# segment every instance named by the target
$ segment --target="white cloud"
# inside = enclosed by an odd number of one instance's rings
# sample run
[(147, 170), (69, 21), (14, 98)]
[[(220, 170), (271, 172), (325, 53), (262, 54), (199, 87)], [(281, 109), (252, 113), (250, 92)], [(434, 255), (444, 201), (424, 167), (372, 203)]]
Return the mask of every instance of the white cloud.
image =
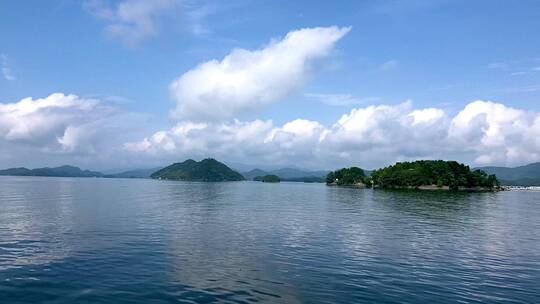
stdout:
[(7, 140), (32, 140), (49, 136), (51, 132), (55, 132), (64, 130), (66, 125), (88, 113), (97, 106), (97, 101), (81, 99), (74, 95), (65, 95), (57, 93), (42, 99), (25, 98), (18, 102), (9, 104), (0, 104), (0, 136)]
[(0, 66), (2, 74), (5, 80), (12, 81), (16, 80), (16, 78), (13, 74), (10, 67), (9, 68), (8, 60), (7, 56), (3, 54), (0, 54)]
[(108, 24), (105, 29), (106, 34), (113, 39), (117, 39), (128, 45), (132, 46), (137, 44), (147, 38), (156, 35), (159, 29), (160, 17), (167, 14), (179, 7), (180, 1), (176, 0), (124, 0), (113, 6), (102, 0), (89, 0), (85, 2), (85, 8), (98, 18), (108, 21)]
[(428, 124), (434, 121), (438, 121), (439, 119), (443, 118), (445, 114), (443, 110), (435, 108), (426, 108), (428, 109), (416, 110), (414, 111), (409, 114), (409, 116), (413, 117), (413, 125), (422, 124)]
[(411, 102), (394, 105), (382, 105), (357, 108), (344, 115), (333, 125), (325, 126), (316, 121), (297, 119), (276, 127), (272, 121), (240, 121), (205, 123), (181, 122), (169, 131), (161, 131), (139, 142), (124, 144), (124, 150), (140, 156), (148, 155), (155, 158), (176, 159), (212, 156), (231, 161), (256, 163), (293, 164), (315, 168), (331, 168), (339, 166), (356, 164), (371, 168), (385, 165), (401, 160), (432, 158), (455, 159), (475, 165), (489, 164), (519, 164), (540, 160), (540, 113), (534, 113), (508, 107), (502, 104), (486, 101), (474, 101), (453, 117), (438, 108), (414, 109)]
[(301, 88), (314, 69), (313, 63), (317, 60), (328, 56), (334, 47), (335, 43), (350, 31), (349, 27), (338, 28), (334, 26), (323, 28), (307, 28), (289, 32), (282, 40), (274, 40), (263, 48), (253, 51), (242, 49), (235, 49), (221, 61), (213, 60), (201, 64), (177, 78), (170, 86), (170, 92), (177, 105), (172, 114), (177, 118), (203, 121), (208, 120), (235, 118), (235, 116), (280, 100)]
[[(120, 146), (121, 141), (131, 137), (125, 135), (136, 129), (136, 124), (143, 125), (142, 116), (122, 111), (97, 99), (80, 97), (76, 95), (68, 95), (61, 93), (55, 93), (43, 98), (33, 98), (29, 97), (13, 103), (0, 103), (0, 145), (7, 145), (25, 147), (34, 151), (36, 155), (40, 153), (51, 154), (70, 154), (91, 155), (97, 153), (112, 152), (108, 149), (114, 145)], [(6, 149), (2, 153), (14, 153)]]
[(352, 105), (373, 103), (378, 101), (382, 98), (378, 97), (374, 97), (358, 98), (350, 94), (336, 94), (314, 93), (308, 93), (303, 95), (309, 99), (315, 100), (329, 105), (336, 106), (347, 106)]
[(540, 160), (540, 113), (513, 108), (492, 101), (473, 101), (454, 115), (437, 108), (415, 108), (411, 102), (394, 105), (374, 105), (355, 108), (340, 117), (334, 124), (326, 125), (313, 120), (297, 119), (277, 125), (270, 120), (241, 121), (237, 120), (206, 122), (184, 121), (177, 123), (172, 129), (159, 131), (142, 140), (136, 140), (147, 127), (138, 119), (96, 99), (56, 93), (44, 98), (26, 98), (14, 103), (0, 103), (0, 145), (2, 149), (1, 162), (12, 166), (15, 159), (25, 166), (29, 163), (48, 164), (53, 159), (61, 163), (88, 162), (92, 164), (145, 163), (154, 165), (190, 158), (215, 157), (222, 160), (249, 163), (303, 166), (313, 168), (333, 168), (352, 164), (370, 168), (387, 165), (396, 161), (429, 158), (455, 159), (474, 165), (494, 164), (517, 165)]
[(473, 150), (476, 155), (475, 162), (480, 164), (501, 163), (517, 163), (540, 160), (540, 114), (512, 108), (499, 103), (487, 101), (476, 101), (469, 104), (459, 113), (454, 117), (449, 128), (449, 138), (457, 145), (463, 145), (463, 149)]

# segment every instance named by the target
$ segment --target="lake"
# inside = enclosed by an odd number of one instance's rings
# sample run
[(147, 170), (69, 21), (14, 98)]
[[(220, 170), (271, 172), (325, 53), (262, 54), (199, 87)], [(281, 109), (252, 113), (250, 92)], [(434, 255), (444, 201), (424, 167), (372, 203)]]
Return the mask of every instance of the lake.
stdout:
[(540, 192), (459, 193), (370, 190), (330, 187), (320, 184), (289, 183), (269, 184), (254, 182), (200, 183), (128, 179), (17, 177), (0, 177), (0, 302), (6, 303), (342, 303), (540, 303)]

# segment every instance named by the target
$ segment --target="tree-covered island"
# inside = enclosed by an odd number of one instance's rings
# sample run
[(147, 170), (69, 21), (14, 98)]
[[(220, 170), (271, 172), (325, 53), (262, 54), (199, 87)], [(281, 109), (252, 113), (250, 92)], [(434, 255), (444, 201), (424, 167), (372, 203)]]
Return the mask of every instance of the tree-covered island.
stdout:
[(328, 173), (326, 180), (326, 185), (351, 186), (362, 187), (366, 187), (367, 184), (371, 185), (370, 178), (366, 176), (365, 172), (361, 168), (355, 167), (351, 167), (349, 168), (344, 168)]
[(208, 158), (200, 161), (199, 162), (189, 159), (181, 163), (176, 163), (166, 167), (151, 174), (151, 178), (156, 179), (207, 182), (240, 181), (244, 180), (244, 177), (239, 173), (233, 170), (226, 165), (212, 158)]
[(344, 185), (359, 185), (359, 182), (367, 187), (438, 190), (458, 190), (481, 191), (490, 191), (499, 189), (499, 182), (495, 175), (489, 175), (481, 170), (471, 170), (469, 166), (453, 161), (431, 160), (420, 160), (412, 162), (399, 162), (393, 165), (373, 171), (371, 176), (362, 176), (364, 171), (355, 167), (342, 169), (329, 173), (327, 180), (327, 184)]

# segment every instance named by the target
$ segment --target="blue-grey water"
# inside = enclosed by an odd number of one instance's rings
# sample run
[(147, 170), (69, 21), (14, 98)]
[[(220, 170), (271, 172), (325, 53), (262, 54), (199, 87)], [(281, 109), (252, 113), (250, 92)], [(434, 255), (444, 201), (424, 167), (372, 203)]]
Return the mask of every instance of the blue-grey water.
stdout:
[(433, 192), (403, 192), (327, 187), (321, 184), (286, 183), (270, 184), (253, 182), (199, 183), (127, 179), (0, 177), (0, 303), (447, 303), (540, 303), (540, 192), (459, 193)]

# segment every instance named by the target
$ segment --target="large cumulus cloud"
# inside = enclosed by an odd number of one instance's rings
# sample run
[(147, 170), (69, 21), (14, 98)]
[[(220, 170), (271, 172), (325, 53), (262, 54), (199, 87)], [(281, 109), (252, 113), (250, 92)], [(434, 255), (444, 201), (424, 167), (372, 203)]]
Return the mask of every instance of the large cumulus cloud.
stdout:
[(13, 103), (0, 103), (0, 141), (15, 142), (39, 147), (43, 149), (63, 151), (74, 151), (84, 144), (94, 131), (93, 124), (109, 115), (113, 112), (112, 108), (105, 106), (95, 99), (82, 98), (75, 95), (67, 95), (60, 93), (56, 93), (43, 98), (34, 99), (29, 97)]
[(172, 114), (175, 118), (194, 120), (217, 120), (230, 119), (251, 110), (259, 109), (263, 106), (281, 99), (301, 88), (313, 70), (313, 65), (317, 60), (329, 55), (337, 41), (349, 32), (351, 28), (334, 26), (323, 28), (307, 28), (289, 32), (283, 39), (273, 41), (261, 49), (252, 51), (243, 49), (236, 49), (220, 61), (212, 60), (201, 64), (185, 73), (171, 83), (170, 92), (177, 105)]
[(111, 104), (95, 98), (86, 98), (71, 94), (55, 93), (42, 98), (36, 98), (28, 97), (12, 103), (0, 103), (0, 166), (5, 167), (20, 166), (41, 166), (55, 164), (85, 164), (93, 166), (102, 162), (105, 166), (115, 162), (112, 158), (123, 158), (116, 152), (122, 152), (121, 144), (127, 140), (135, 139), (145, 126), (145, 116), (123, 111)]

